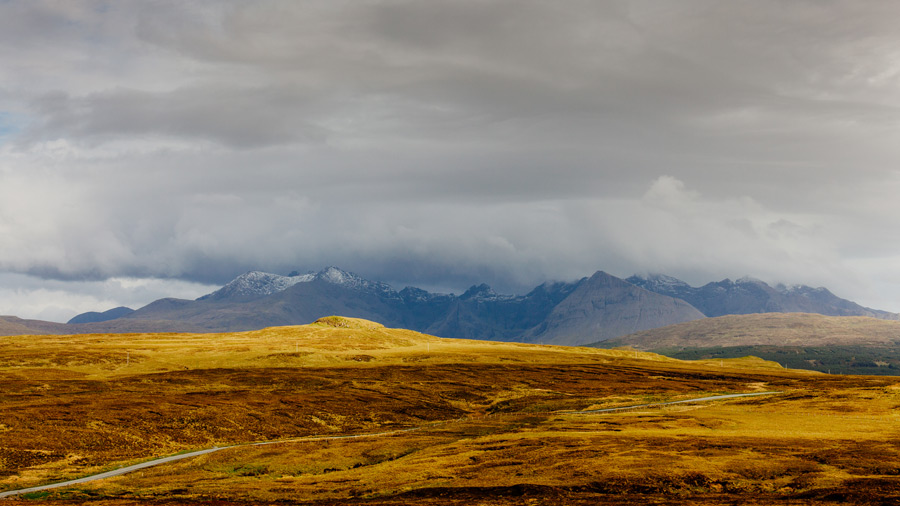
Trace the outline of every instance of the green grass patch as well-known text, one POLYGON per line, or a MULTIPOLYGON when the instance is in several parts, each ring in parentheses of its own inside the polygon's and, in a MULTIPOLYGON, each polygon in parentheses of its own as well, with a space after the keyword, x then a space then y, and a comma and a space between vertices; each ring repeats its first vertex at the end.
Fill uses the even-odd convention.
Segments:
POLYGON ((686 360, 719 359, 741 358, 748 356, 754 356, 767 360, 774 361, 787 368, 811 370, 834 374, 887 375, 900 375, 900 348, 886 347, 856 346, 805 347, 797 346, 766 346, 698 347, 659 348, 652 351, 669 357, 686 360))
POLYGON ((21 494, 18 496, 27 500, 40 500, 47 499, 51 494, 51 492, 46 490, 42 491, 38 491, 21 494))

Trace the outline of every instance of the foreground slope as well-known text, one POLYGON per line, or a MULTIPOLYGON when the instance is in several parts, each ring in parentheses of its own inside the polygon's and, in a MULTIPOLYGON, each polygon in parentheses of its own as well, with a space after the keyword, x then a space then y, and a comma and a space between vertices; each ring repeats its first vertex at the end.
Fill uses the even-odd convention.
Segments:
POLYGON ((837 497, 845 504, 898 499, 900 385, 896 379, 829 376, 792 371, 755 359, 684 362, 641 352, 443 339, 360 320, 334 317, 309 325, 230 334, 156 334, 0 337, 0 397, 0 491, 81 476, 161 454, 255 441, 283 441, 269 445, 234 448, 122 476, 11 500, 10 504, 41 497, 44 504, 290 504, 650 504, 800 504, 837 497), (578 413, 572 411, 699 397, 720 392, 783 392, 749 399, 604 413, 578 413), (326 440, 307 439, 313 435, 379 434, 396 429, 417 429, 380 436, 326 440))

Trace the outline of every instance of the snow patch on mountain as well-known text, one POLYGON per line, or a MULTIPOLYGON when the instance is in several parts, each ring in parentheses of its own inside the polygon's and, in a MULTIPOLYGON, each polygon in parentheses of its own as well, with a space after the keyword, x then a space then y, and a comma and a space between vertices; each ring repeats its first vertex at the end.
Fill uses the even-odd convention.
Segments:
POLYGON ((817 293, 824 294, 825 292, 829 292, 825 287, 813 287, 806 285, 799 284, 787 286, 780 284, 775 287, 780 293, 787 294, 796 294, 807 295, 811 293, 817 293))
POLYGON ((218 299, 226 297, 248 297, 269 295, 283 291, 298 283, 311 281, 316 276, 312 274, 293 276, 286 276, 258 271, 251 271, 236 278, 218 290, 202 297, 197 300, 212 299, 218 299))
POLYGON ((673 292, 693 288, 685 282, 675 277, 657 273, 649 274, 636 274, 626 279, 630 283, 643 288, 660 293, 665 292, 673 292))
POLYGON ((379 294, 393 298, 399 298, 399 294, 389 285, 385 283, 369 281, 353 273, 345 271, 333 266, 330 266, 314 275, 315 278, 329 283, 360 291, 364 291, 379 294))
POLYGON ((196 300, 212 299, 217 300, 234 297, 238 298, 259 297, 270 295, 281 292, 297 284, 309 282, 316 280, 344 287, 355 290, 373 293, 390 298, 399 298, 399 294, 393 290, 391 286, 384 283, 368 281, 357 275, 332 266, 315 273, 286 276, 259 271, 252 271, 239 276, 215 292, 203 296, 196 300))
POLYGON ((316 275, 318 278, 333 284, 344 285, 354 285, 359 283, 362 279, 338 268, 332 266, 325 269, 316 275))

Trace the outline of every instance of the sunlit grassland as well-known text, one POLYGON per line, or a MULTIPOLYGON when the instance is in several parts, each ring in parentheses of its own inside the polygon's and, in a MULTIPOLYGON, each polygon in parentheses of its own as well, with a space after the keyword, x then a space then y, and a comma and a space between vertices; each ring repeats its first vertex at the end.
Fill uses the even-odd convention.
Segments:
MULTIPOLYGON (((86 379, 103 379, 169 371, 226 368, 312 367, 384 365, 414 363, 492 363, 498 361, 533 362, 581 362, 587 359, 602 361, 635 353, 617 350, 607 351, 510 343, 445 339, 402 329, 389 329, 361 320, 341 318, 309 325, 270 328, 258 331, 214 334, 133 334, 56 336, 0 336, 0 370, 52 377, 68 372, 86 379), (31 371, 47 367, 55 371, 31 371)), ((654 354, 640 353, 644 359, 666 360, 654 354)))
POLYGON ((662 496, 671 501, 702 502, 718 496, 779 501, 797 497, 817 497, 839 492, 852 503, 855 493, 865 502, 873 498, 865 491, 874 482, 894 482, 900 472, 900 455, 896 388, 873 388, 855 397, 856 388, 836 387, 818 406, 810 404, 807 392, 798 391, 773 400, 739 400, 700 406, 683 405, 610 414, 515 414, 471 418, 385 438, 285 443, 271 446, 236 448, 166 467, 90 485, 70 497, 225 498, 270 502, 284 497, 327 500, 344 500, 357 497, 399 503, 424 496, 437 501, 443 493, 482 499, 527 483, 535 496, 568 501, 610 499, 609 494, 633 497, 662 496), (858 410, 848 411, 846 402, 864 403, 858 410))
POLYGON ((41 495, 46 500, 76 503, 91 499, 126 505, 136 501, 317 501, 326 504, 368 500, 368 504, 445 503, 521 504, 527 500, 555 504, 664 500, 703 504, 724 500, 800 502, 839 495, 847 503, 900 493, 900 380, 797 372, 755 358, 685 362, 630 350, 607 350, 443 339, 354 319, 333 318, 312 325, 230 334, 154 334, 3 337, 0 346, 0 491, 85 475, 151 457, 215 446, 331 435, 376 433, 419 426, 420 430, 356 439, 298 441, 234 448, 41 495), (609 413, 573 414, 569 411, 698 397, 710 394, 780 390, 779 395, 609 413))

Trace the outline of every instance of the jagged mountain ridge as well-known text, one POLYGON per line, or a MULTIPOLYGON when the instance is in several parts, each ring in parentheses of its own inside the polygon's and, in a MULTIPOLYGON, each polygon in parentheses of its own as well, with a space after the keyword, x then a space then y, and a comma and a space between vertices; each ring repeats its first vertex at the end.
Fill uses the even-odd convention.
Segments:
POLYGON ((334 266, 330 266, 317 273, 295 274, 286 276, 258 271, 251 271, 241 275, 219 289, 196 300, 225 300, 250 299, 270 295, 281 292, 299 283, 306 283, 316 280, 323 280, 336 285, 342 285, 360 290, 389 295, 394 292, 390 286, 384 283, 369 281, 355 274, 344 271, 334 266))
MULTIPOLYGON (((160 299, 122 317, 106 321, 74 325, 25 323, 43 333, 125 332, 159 328, 167 331, 210 332, 251 330, 271 326, 306 324, 326 315, 335 314, 377 321, 387 326, 407 328, 445 337, 574 345, 585 344, 644 330, 704 318, 704 310, 694 306, 683 297, 693 298, 703 305, 705 298, 693 296, 699 289, 715 290, 721 300, 705 306, 706 310, 747 310, 739 302, 745 299, 753 301, 764 310, 794 310, 797 305, 759 303, 781 293, 809 301, 836 299, 852 310, 855 303, 837 298, 825 289, 772 287, 749 279, 713 283, 697 289, 675 278, 660 276, 652 279, 633 277, 626 281, 601 271, 574 282, 543 283, 525 295, 499 295, 486 284, 474 285, 461 295, 433 293, 410 286, 398 291, 383 283, 370 281, 332 266, 319 272, 285 276, 254 271, 239 276, 218 290, 194 300, 160 299), (743 287, 740 296, 728 295, 731 285, 743 287)), ((809 309, 820 307, 809 303, 809 309)))
POLYGON ((118 332, 140 322, 143 329, 153 321, 169 330, 184 325, 186 331, 240 331, 272 326, 310 323, 325 315, 336 314, 373 320, 391 327, 402 327, 446 337, 572 344, 581 344, 657 326, 700 318, 701 314, 681 301, 647 291, 602 272, 572 283, 544 283, 525 295, 499 295, 486 284, 474 285, 461 295, 437 294, 411 287, 396 291, 387 284, 369 281, 353 273, 330 267, 316 273, 286 276, 255 271, 241 275, 218 290, 194 300, 160 299, 116 320, 75 326, 72 330, 102 332, 105 327, 118 332), (630 295, 626 297, 616 294, 624 288, 630 295), (662 311, 659 305, 671 308, 662 311))
POLYGON ((197 299, 198 300, 218 300, 238 298, 252 299, 280 292, 297 283, 310 281, 314 276, 310 275, 283 276, 259 271, 252 271, 239 276, 218 290, 197 299))
POLYGON ((733 281, 729 279, 709 283, 700 287, 694 287, 676 278, 660 274, 653 274, 644 276, 635 275, 626 279, 629 283, 657 293, 684 300, 699 310, 707 317, 713 317, 737 314, 772 313, 812 313, 830 316, 865 316, 896 321, 900 316, 895 313, 867 308, 848 300, 839 298, 824 287, 815 288, 804 285, 785 286, 780 284, 773 287, 758 279, 746 277, 733 281))

